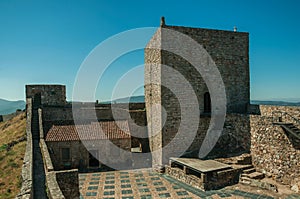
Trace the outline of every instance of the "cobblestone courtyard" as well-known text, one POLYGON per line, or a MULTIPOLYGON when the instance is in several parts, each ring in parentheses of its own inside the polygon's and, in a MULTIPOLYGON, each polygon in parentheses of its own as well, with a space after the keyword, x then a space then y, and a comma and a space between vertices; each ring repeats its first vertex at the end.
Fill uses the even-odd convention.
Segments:
MULTIPOLYGON (((242 191, 234 189, 224 189, 213 191, 207 191, 205 192, 187 185, 167 176, 152 172, 151 170, 136 170, 132 171, 119 171, 79 174, 81 198, 84 199, 100 198, 107 199, 148 199, 165 198, 182 199, 205 198, 209 199, 226 198, 232 198, 271 199, 275 197, 242 191)), ((286 199, 295 199, 300 197, 295 195, 291 195, 286 199)))

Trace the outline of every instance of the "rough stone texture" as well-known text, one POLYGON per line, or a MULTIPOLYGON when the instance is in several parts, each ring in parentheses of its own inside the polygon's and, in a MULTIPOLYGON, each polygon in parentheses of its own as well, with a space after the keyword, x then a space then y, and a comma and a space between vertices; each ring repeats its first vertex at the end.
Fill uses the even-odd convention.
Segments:
POLYGON ((22 169, 22 185, 20 193, 16 196, 16 198, 21 199, 28 199, 33 197, 33 184, 32 186, 33 178, 32 173, 34 172, 32 171, 33 165, 33 148, 32 139, 31 128, 32 108, 32 102, 31 98, 26 100, 27 105, 26 116, 26 133, 27 137, 26 148, 22 169))
POLYGON ((45 171, 48 172, 53 171, 54 169, 51 159, 47 146, 44 139, 41 139, 40 142, 40 146, 42 153, 43 158, 45 165, 44 163, 45 171))
POLYGON ((300 193, 300 178, 294 178, 296 179, 292 179, 291 184, 291 190, 295 191, 296 193, 300 193))
POLYGON ((79 183, 78 170, 76 169, 72 169, 74 170, 60 171, 56 171, 55 173, 57 182, 63 194, 66 199, 79 199, 80 195, 79 188, 79 183))
POLYGON ((250 136, 251 138, 250 131, 250 116, 245 114, 227 114, 226 117, 222 133, 217 143, 214 147, 213 149, 208 156, 208 157, 212 158, 221 157, 229 157, 233 155, 238 155, 238 154, 250 152, 251 144, 250 136))
POLYGON ((259 187, 260 188, 269 190, 274 192, 278 192, 278 190, 277 186, 269 183, 254 179, 242 177, 242 179, 241 183, 255 187, 259 187))
POLYGON ((162 136, 160 132, 162 128, 161 113, 161 107, 156 105, 161 105, 162 102, 160 97, 161 95, 161 69, 160 65, 162 61, 161 52, 159 49, 148 48, 150 43, 156 46, 161 46, 161 29, 158 29, 154 36, 152 38, 148 45, 145 49, 145 71, 144 75, 145 87, 145 99, 147 114, 149 139, 150 149, 152 152, 157 151, 156 153, 153 153, 153 163, 158 164, 162 164, 162 155, 160 151, 162 147, 162 136))
MULTIPOLYGON (((148 124, 149 122, 148 130, 150 137, 150 147, 152 151, 157 151, 153 160, 153 164, 165 164, 168 160, 169 154, 160 153, 161 148, 167 146, 176 135, 182 119, 181 109, 188 108, 193 105, 190 101, 190 96, 185 96, 184 102, 187 107, 182 107, 174 93, 175 92, 182 93, 187 89, 168 72, 168 70, 163 70, 162 65, 166 65, 171 67, 180 73, 191 85, 197 97, 199 104, 199 112, 204 113, 204 95, 208 89, 200 74, 196 70, 189 62, 181 57, 170 52, 158 49, 154 49, 154 47, 160 48, 166 40, 173 40, 164 34, 164 28, 181 32, 191 37, 205 48, 213 60, 216 64, 221 75, 226 89, 227 105, 227 113, 246 113, 249 102, 249 57, 248 52, 249 42, 248 33, 192 28, 165 25, 159 28, 148 44, 145 50, 145 97, 147 112, 148 124), (166 85, 168 81, 172 82, 176 89, 172 91, 162 85, 166 85), (163 124, 164 117, 166 117, 166 122, 163 124), (160 105, 165 109, 164 113, 160 105)), ((209 127, 203 127, 203 118, 199 122, 199 128, 197 134, 196 143, 202 143, 205 133, 202 129, 206 129, 209 127)), ((190 115, 190 120, 198 120, 199 116, 191 112, 190 115)), ((183 126, 188 126, 183 131, 187 132, 192 131, 187 124, 183 126)), ((186 49, 191 51, 192 54, 192 49, 186 49)))
MULTIPOLYGON (((253 163, 256 168, 262 172, 272 176, 272 178, 279 182, 292 186, 298 182, 290 183, 294 179, 299 179, 300 175, 300 150, 296 148, 293 144, 295 138, 289 137, 281 127, 273 124, 274 118, 276 122, 276 118, 272 112, 280 110, 288 113, 299 119, 300 119, 300 107, 269 106, 260 106, 260 110, 262 115, 251 115, 251 152, 253 163)), ((287 118, 287 122, 292 122, 292 121, 287 118)))
POLYGON ((57 182, 56 176, 56 172, 52 171, 53 172, 47 172, 46 177, 47 193, 48 198, 51 199, 65 199, 65 198, 57 182))
POLYGON ((36 94, 41 94, 41 104, 44 105, 62 106, 66 104, 66 90, 64 85, 26 85, 26 98, 32 98, 34 101, 36 94))

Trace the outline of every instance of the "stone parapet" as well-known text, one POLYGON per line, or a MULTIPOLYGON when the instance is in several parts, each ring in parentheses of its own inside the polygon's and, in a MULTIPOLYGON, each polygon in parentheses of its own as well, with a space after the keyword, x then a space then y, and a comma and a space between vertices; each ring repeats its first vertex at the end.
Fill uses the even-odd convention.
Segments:
POLYGON ((27 137, 26 148, 22 169, 22 184, 20 193, 15 197, 18 199, 31 199, 33 196, 33 175, 32 177, 33 171, 33 150, 32 135, 31 128, 32 108, 32 99, 27 99, 26 101, 27 105, 26 114, 26 133, 27 137))

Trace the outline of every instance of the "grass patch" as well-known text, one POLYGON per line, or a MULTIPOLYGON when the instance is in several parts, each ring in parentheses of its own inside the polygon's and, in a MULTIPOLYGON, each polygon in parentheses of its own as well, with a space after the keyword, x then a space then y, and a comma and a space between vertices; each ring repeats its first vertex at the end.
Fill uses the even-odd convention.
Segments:
POLYGON ((4 199, 13 198, 19 193, 21 186, 22 181, 21 176, 22 165, 25 152, 26 145, 26 141, 19 142, 15 145, 7 152, 7 144, 13 141, 15 141, 19 138, 25 135, 26 124, 25 113, 23 113, 8 121, 0 123, 0 136, 1 134, 0 141, 0 199, 4 199))
POLYGON ((7 144, 4 144, 0 146, 0 152, 6 150, 7 148, 7 144))

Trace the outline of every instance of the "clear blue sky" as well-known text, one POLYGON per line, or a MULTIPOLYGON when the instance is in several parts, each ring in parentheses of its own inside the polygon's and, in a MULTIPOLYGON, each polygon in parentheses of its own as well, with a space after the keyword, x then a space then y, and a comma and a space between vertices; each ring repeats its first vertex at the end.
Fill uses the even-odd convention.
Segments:
MULTIPOLYGON (((239 31, 250 32, 250 51, 251 99, 300 99, 300 10, 300 1, 295 0, 277 1, 247 0, 193 1, 162 1, 158 0, 146 1, 99 1, 53 0, 49 1, 41 0, 37 1, 29 0, 24 1, 18 0, 0 0, 0 98, 13 100, 18 99, 24 99, 24 85, 32 83, 58 83, 67 85, 67 96, 70 100, 75 77, 82 62, 92 49, 102 41, 120 32, 135 28, 159 26, 160 16, 166 16, 166 24, 230 30, 236 25, 239 31)), ((108 84, 98 92, 96 98, 103 100, 110 98, 109 93, 113 86, 112 76, 120 77, 122 73, 139 64, 143 64, 143 52, 137 52, 135 57, 122 60, 111 69, 111 75, 102 80, 108 84)), ((142 94, 141 90, 135 94, 142 94)))

